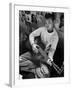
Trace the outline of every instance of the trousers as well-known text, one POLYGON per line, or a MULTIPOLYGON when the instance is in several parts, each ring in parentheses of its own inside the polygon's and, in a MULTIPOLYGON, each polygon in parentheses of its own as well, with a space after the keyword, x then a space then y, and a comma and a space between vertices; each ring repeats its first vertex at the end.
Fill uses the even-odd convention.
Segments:
MULTIPOLYGON (((40 68, 40 63, 41 65, 40 61, 34 60, 36 59, 32 57, 34 56, 29 52, 27 52, 23 54, 19 57, 19 65, 21 68, 21 70, 34 73, 35 77, 38 77, 38 74, 40 78, 45 78, 45 75, 42 73, 41 72, 39 68, 40 68), (36 71, 37 71, 37 72, 36 73, 36 71)), ((39 58, 41 58, 40 56, 39 58)), ((46 76, 47 78, 47 75, 46 76)))

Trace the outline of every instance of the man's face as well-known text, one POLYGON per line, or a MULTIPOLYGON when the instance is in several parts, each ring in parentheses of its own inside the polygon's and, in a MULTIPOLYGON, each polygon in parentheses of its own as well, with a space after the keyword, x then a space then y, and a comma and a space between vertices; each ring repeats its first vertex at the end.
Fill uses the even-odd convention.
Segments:
POLYGON ((53 27, 53 23, 52 18, 51 20, 50 18, 46 20, 45 27, 46 27, 48 31, 52 31, 53 27))

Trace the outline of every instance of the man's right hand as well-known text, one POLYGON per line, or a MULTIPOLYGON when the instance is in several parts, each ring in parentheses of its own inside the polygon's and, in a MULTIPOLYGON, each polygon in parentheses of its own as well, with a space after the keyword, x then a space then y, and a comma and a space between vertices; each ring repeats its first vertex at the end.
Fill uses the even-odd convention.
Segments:
POLYGON ((52 61, 54 61, 49 58, 47 61, 47 65, 48 63, 51 67, 52 65, 52 61))
POLYGON ((33 44, 32 47, 33 51, 36 53, 38 53, 37 45, 38 46, 37 44, 33 44))

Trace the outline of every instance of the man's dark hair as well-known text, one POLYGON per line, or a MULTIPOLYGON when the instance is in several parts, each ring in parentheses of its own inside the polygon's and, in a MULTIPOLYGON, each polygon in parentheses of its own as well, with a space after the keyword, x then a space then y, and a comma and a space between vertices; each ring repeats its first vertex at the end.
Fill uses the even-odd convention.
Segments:
POLYGON ((45 19, 49 19, 50 17, 54 22, 55 17, 55 14, 53 13, 46 13, 45 15, 45 19))

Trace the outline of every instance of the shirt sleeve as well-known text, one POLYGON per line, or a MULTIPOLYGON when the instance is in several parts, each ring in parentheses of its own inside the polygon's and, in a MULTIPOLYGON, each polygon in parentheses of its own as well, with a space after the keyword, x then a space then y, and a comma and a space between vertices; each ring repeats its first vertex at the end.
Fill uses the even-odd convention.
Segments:
POLYGON ((58 35, 56 35, 52 42, 49 52, 48 57, 53 59, 54 54, 58 43, 59 38, 58 40, 58 35))
POLYGON ((41 32, 42 32, 42 28, 39 28, 37 29, 30 34, 29 36, 29 40, 31 45, 35 43, 34 40, 35 37, 40 36, 41 32))

